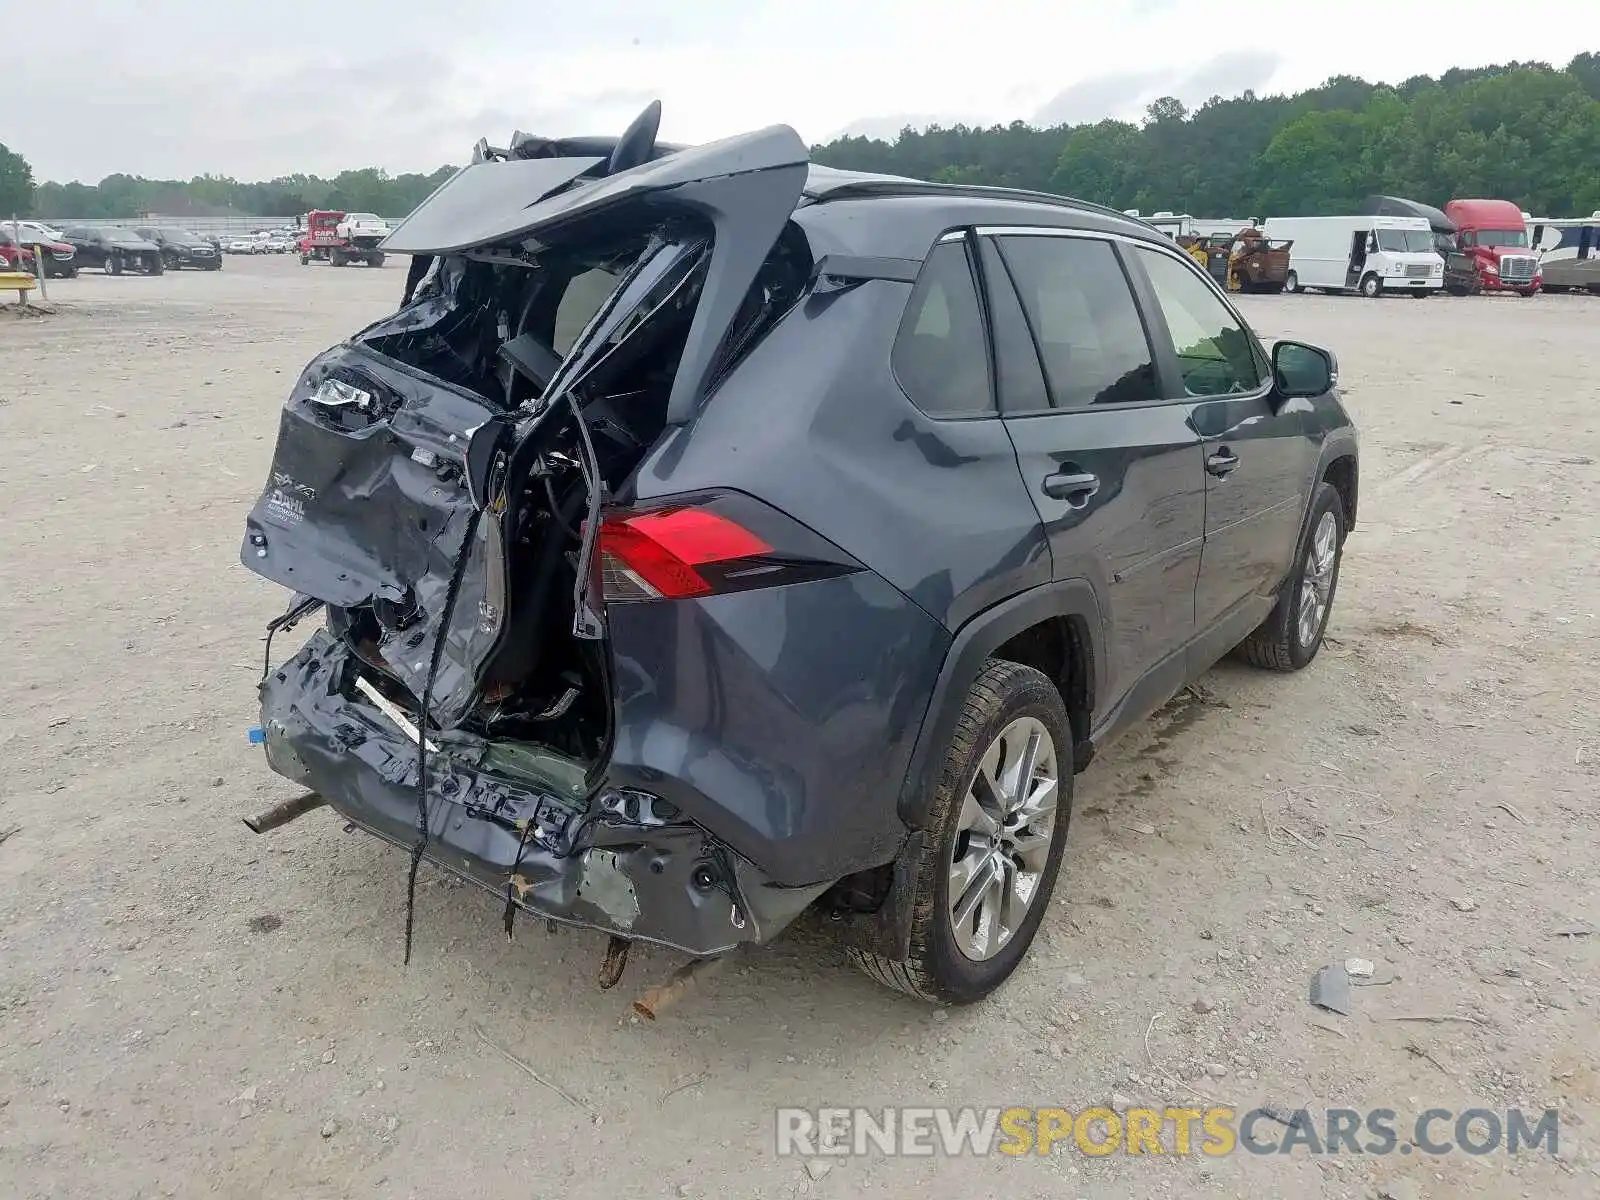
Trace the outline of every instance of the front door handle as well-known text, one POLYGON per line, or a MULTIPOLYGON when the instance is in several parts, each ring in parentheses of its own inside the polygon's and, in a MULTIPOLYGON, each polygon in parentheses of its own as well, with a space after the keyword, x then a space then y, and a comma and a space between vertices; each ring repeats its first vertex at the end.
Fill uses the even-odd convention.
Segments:
POLYGON ((1234 470, 1239 464, 1239 458, 1225 447, 1207 458, 1205 466, 1207 472, 1215 477, 1224 478, 1234 470))
POLYGON ((1099 490, 1100 482, 1095 474, 1083 472, 1065 472, 1049 475, 1043 480, 1042 489, 1046 495, 1054 499, 1065 500, 1072 504, 1081 506, 1099 490))

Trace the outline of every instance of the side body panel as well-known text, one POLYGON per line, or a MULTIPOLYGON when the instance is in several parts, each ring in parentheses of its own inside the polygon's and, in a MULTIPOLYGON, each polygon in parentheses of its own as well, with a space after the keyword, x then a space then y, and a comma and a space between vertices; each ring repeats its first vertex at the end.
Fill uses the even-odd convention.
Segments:
POLYGON ((670 433, 634 476, 639 500, 722 486, 749 493, 802 522, 877 572, 952 632, 994 603, 1051 579, 1049 549, 1017 467, 1015 451, 999 419, 935 419, 920 412, 902 392, 889 367, 889 354, 911 285, 875 279, 835 293, 812 296, 785 318, 718 389, 691 423, 670 433))
POLYGON ((609 614, 616 726, 607 781, 664 796, 784 886, 827 882, 893 859, 907 832, 894 806, 950 635, 903 594, 868 571, 831 579, 687 601, 611 605, 609 614))

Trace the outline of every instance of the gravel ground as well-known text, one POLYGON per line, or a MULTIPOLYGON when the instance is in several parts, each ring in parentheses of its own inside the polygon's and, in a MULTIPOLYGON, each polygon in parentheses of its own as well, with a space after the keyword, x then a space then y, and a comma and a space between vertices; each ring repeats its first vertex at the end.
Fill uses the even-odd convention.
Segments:
POLYGON ((0 608, 16 645, 0 678, 1 834, 0 934, 0 1190, 6 1197, 856 1197, 1591 1197, 1600 1192, 1600 932, 1596 890, 1600 495, 1600 299, 1246 299, 1260 330, 1335 347, 1364 443, 1362 507, 1323 656, 1295 678, 1226 665, 1104 754, 1083 778, 1058 898, 1025 969, 987 1004, 939 1013, 884 991, 850 969, 812 918, 651 1026, 629 1018, 629 996, 678 965, 669 954, 639 952, 616 992, 595 990, 602 938, 522 921, 508 943, 494 899, 424 871, 414 960, 400 965, 405 857, 321 813, 259 838, 239 818, 291 792, 247 742, 264 625, 286 598, 236 563, 243 518, 266 474, 283 392, 310 355, 393 306, 404 270, 308 268, 280 259, 230 260, 222 273, 54 281, 54 317, 0 316, 0 433, 12 456, 0 479, 0 608), (1392 1107, 1403 1137, 1424 1108, 1560 1108, 1560 1155, 1151 1156, 840 1160, 825 1174, 771 1152, 772 1109, 782 1105, 1195 1103, 1198 1092, 1238 1105, 1392 1107), (1317 967, 1356 956, 1375 963, 1375 986, 1355 989, 1348 1017, 1310 1008, 1306 988, 1317 967))

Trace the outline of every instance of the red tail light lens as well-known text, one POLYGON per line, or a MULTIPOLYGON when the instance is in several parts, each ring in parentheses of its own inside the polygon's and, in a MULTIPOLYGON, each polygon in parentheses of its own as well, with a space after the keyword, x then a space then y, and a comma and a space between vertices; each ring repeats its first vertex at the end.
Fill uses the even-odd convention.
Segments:
POLYGON ((698 568, 770 555, 773 548, 758 536, 729 519, 704 509, 694 507, 607 518, 599 530, 599 549, 604 596, 608 601, 690 597, 710 594, 719 589, 698 568))
POLYGON ((800 584, 861 571, 862 565, 835 544, 783 512, 744 493, 729 490, 696 492, 638 510, 612 510, 604 516, 599 529, 594 560, 602 594, 607 603, 684 599, 800 584))

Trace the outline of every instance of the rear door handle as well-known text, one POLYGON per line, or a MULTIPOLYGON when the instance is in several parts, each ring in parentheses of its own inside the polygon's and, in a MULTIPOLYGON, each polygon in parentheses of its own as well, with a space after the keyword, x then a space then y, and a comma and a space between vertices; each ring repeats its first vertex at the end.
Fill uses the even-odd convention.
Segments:
POLYGON ((1100 482, 1095 474, 1083 472, 1064 472, 1050 475, 1043 480, 1042 489, 1046 495, 1054 499, 1065 500, 1072 504, 1081 505, 1085 503, 1099 490, 1100 482))
POLYGON ((1215 477, 1222 478, 1231 473, 1239 464, 1240 459, 1225 447, 1206 459, 1206 471, 1215 477))

